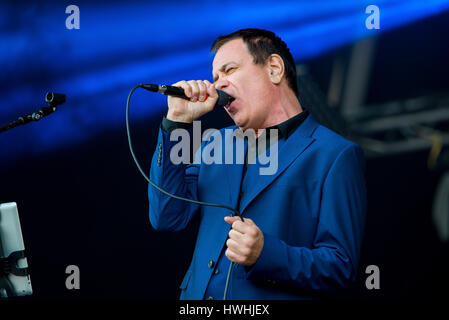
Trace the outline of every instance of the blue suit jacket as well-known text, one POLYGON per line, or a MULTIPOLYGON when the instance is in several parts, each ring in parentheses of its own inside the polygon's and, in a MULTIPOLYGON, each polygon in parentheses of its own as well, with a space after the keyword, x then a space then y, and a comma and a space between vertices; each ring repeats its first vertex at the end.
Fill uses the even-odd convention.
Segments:
MULTIPOLYGON (((355 278, 364 228, 366 205, 366 193, 364 177, 364 155, 360 147, 318 124, 310 114, 305 120, 279 149, 278 170, 274 175, 261 175, 250 185, 255 185, 240 201, 240 211, 243 217, 251 218, 264 233, 264 247, 255 265, 250 268, 239 266, 233 271, 228 294, 233 299, 302 299, 311 297, 310 293, 316 291, 326 291, 348 286, 355 278)), ((183 229, 195 218, 201 218, 194 254, 189 268, 181 285, 181 299, 202 299, 213 271, 208 264, 210 260, 216 262, 226 241, 231 226, 222 219, 231 212, 226 209, 196 205, 170 198, 149 186, 150 222, 156 230, 178 231, 183 229)), ((157 147, 151 165, 150 178, 161 187, 174 194, 207 202, 224 204, 236 208, 238 200, 243 164, 184 164, 174 165, 170 160, 170 148, 178 142, 170 141, 169 134, 160 130, 157 147)), ((225 145, 231 142, 223 141, 225 145)))

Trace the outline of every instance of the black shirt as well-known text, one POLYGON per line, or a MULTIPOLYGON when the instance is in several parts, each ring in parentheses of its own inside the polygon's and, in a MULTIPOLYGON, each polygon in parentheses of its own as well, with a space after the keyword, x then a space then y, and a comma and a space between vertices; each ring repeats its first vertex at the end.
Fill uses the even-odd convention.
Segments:
POLYGON ((289 136, 291 136, 294 131, 304 122, 310 112, 308 110, 304 110, 304 111, 285 121, 277 125, 275 125, 271 127, 266 128, 267 132, 270 129, 278 129, 278 137, 287 140, 289 136))
MULTIPOLYGON (((269 127, 267 127, 265 131, 266 135, 266 150, 268 150, 270 146, 270 129, 278 129, 278 139, 282 139, 287 140, 293 133, 305 120, 309 114, 309 111, 304 109, 302 112, 287 120, 279 124, 269 127)), ((193 127, 193 123, 187 123, 172 121, 164 117, 161 124, 161 129, 166 132, 170 133, 176 129, 189 129, 193 127)), ((256 154, 259 154, 258 143, 256 143, 256 154)), ((248 160, 245 156, 245 169, 248 164, 248 160)), ((193 162, 193 153, 191 153, 191 162, 193 162)))
MULTIPOLYGON (((296 130, 307 117, 309 113, 308 109, 304 111, 285 121, 279 124, 266 128, 267 130, 272 129, 278 129, 278 137, 287 140, 290 135, 296 130)), ((165 117, 163 117, 161 128, 164 131, 169 133, 176 129, 182 128, 185 129, 189 129, 193 127, 192 123, 175 122, 170 120, 165 117)))

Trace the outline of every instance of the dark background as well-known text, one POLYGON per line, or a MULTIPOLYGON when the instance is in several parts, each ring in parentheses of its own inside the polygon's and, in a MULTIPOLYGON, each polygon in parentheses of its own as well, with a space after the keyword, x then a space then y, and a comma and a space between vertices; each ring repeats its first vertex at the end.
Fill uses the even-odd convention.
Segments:
MULTIPOLYGON (((14 201, 18 203, 19 212, 33 289, 33 296, 20 299, 178 299, 178 287, 189 264, 194 246, 196 225, 177 233, 156 232, 150 225, 148 215, 147 184, 137 170, 129 152, 124 119, 124 102, 122 125, 103 130, 83 143, 63 146, 54 151, 31 156, 21 157, 0 167, 0 203, 14 201), (66 290, 65 285, 65 267, 73 264, 80 268, 80 290, 66 290)), ((367 222, 357 281, 349 294, 354 299, 381 299, 447 297, 446 289, 449 284, 448 244, 439 240, 432 220, 431 211, 435 189, 442 174, 449 166, 444 162, 431 171, 427 166, 428 150, 396 155, 368 158, 366 174, 368 194, 367 222), (381 290, 367 290, 365 286, 365 267, 376 264, 380 268, 381 290)), ((367 106, 429 94, 449 94, 449 61, 449 13, 445 12, 381 34, 377 38, 377 45, 366 100, 367 106)), ((134 119, 131 125, 134 147, 144 170, 148 172, 161 118, 165 114, 162 109, 149 118, 134 119)), ((320 98, 328 90, 333 58, 349 53, 353 44, 348 44, 301 62, 307 71, 305 78, 320 98)), ((231 124, 229 117, 219 110, 203 117, 203 129, 210 127, 218 128, 231 124)), ((28 126, 46 126, 46 119, 28 126)), ((305 105, 309 97, 300 95, 305 105)), ((316 112, 313 105, 308 105, 312 112, 316 112)), ((5 156, 10 151, 2 150, 5 156)), ((445 156, 446 146, 441 157, 445 156)), ((24 128, 13 129, 18 132, 24 128)))

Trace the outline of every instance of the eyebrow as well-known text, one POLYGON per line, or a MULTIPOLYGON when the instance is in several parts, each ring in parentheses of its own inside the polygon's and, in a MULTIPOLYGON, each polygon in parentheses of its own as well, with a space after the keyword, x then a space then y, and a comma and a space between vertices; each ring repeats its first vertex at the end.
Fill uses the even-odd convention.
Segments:
MULTIPOLYGON (((226 63, 223 65, 221 67, 218 71, 219 71, 223 72, 226 68, 228 66, 231 64, 237 64, 236 62, 232 61, 227 63, 226 63)), ((218 79, 218 77, 216 76, 213 77, 213 82, 216 82, 218 79)))

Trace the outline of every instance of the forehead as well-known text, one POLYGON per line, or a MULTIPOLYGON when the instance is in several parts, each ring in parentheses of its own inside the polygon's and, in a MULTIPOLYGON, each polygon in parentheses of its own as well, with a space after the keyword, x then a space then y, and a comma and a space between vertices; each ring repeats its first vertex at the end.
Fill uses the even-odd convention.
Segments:
POLYGON ((248 59, 251 59, 251 56, 248 50, 246 45, 241 38, 237 39, 234 39, 226 43, 218 49, 215 55, 213 62, 213 71, 214 75, 223 65, 232 61, 240 63, 248 59))

